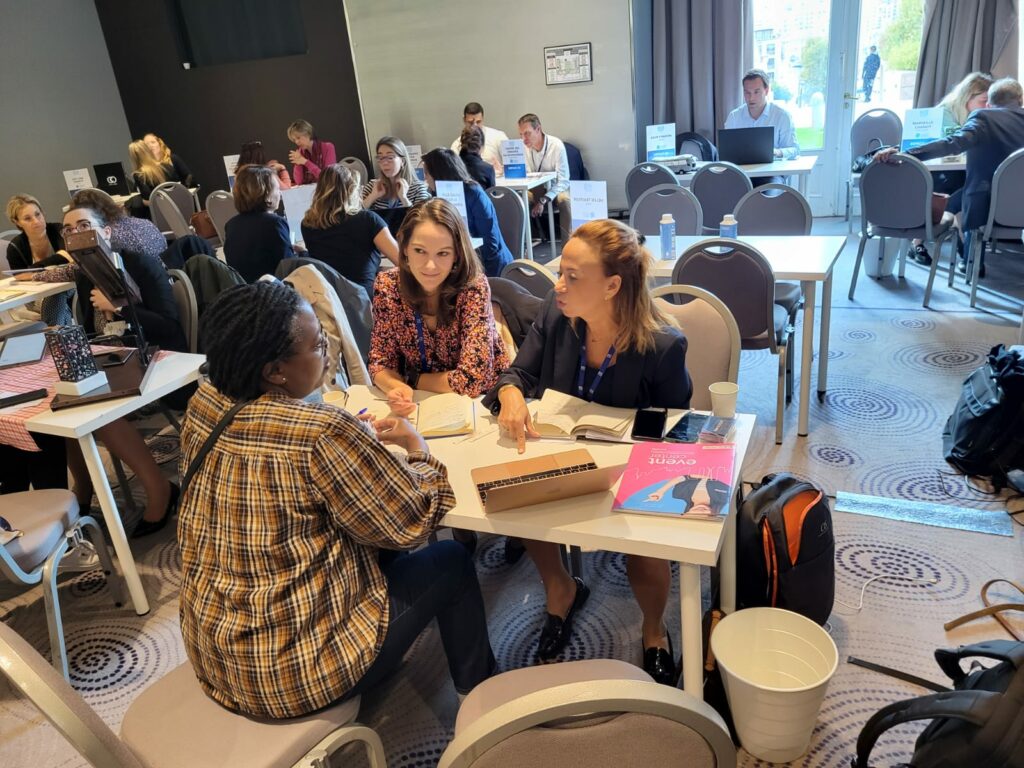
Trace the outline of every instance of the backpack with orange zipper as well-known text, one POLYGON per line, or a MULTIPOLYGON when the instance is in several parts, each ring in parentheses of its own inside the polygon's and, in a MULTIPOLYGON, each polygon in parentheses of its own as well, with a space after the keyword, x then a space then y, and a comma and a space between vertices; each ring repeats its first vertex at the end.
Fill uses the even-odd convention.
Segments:
POLYGON ((766 475, 761 484, 745 498, 740 508, 737 523, 737 608, 772 606, 797 612, 821 624, 826 622, 832 610, 835 590, 835 545, 830 508, 826 495, 811 483, 786 473, 766 475))

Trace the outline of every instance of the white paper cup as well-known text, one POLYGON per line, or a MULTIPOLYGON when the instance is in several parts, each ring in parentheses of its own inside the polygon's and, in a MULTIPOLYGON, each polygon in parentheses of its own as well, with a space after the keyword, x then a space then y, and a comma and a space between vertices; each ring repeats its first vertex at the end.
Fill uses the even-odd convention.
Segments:
POLYGON ((336 406, 340 408, 344 406, 347 400, 347 395, 345 392, 338 390, 329 390, 323 394, 323 402, 336 406))
POLYGON ((712 413, 716 416, 726 418, 731 418, 735 416, 738 391, 738 385, 731 382, 717 382, 709 385, 709 390, 712 403, 712 413))
POLYGON ((737 733, 743 748, 759 759, 774 763, 784 763, 796 760, 807 751, 822 701, 838 663, 838 652, 833 640, 823 628, 800 614, 775 608, 749 608, 727 616, 716 627, 710 642, 720 670, 737 733))

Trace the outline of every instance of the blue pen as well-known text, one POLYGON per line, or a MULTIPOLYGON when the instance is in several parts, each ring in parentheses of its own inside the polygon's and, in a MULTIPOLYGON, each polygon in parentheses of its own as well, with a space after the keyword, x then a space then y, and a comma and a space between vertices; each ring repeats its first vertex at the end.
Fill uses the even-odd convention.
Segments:
POLYGON ((367 407, 362 408, 357 414, 357 416, 360 416, 364 414, 368 411, 367 407))

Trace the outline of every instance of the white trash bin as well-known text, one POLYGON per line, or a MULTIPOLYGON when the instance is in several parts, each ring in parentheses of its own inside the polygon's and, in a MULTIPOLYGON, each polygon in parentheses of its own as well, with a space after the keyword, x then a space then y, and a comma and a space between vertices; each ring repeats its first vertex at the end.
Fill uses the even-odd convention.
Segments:
POLYGON ((733 613, 720 621, 711 637, 711 648, 719 665, 733 719, 742 747, 759 759, 775 763, 794 761, 806 752, 828 684, 838 665, 838 651, 830 635, 815 622, 797 613, 775 608, 750 608, 733 613))
POLYGON ((865 275, 874 278, 893 276, 901 245, 907 242, 898 238, 888 237, 884 239, 885 245, 885 253, 879 259, 879 250, 882 246, 882 238, 872 238, 867 245, 863 256, 862 267, 865 275))

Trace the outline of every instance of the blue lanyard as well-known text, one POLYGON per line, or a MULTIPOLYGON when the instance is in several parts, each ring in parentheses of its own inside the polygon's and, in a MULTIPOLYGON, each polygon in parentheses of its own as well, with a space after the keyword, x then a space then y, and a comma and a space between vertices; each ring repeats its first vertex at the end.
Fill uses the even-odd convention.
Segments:
POLYGON ((427 360, 424 333, 424 327, 422 317, 417 311, 414 316, 417 334, 417 340, 420 357, 420 373, 430 372, 431 368, 427 360))
POLYGON ((581 340, 579 360, 579 368, 577 380, 577 396, 588 401, 593 401, 594 394, 610 363, 615 354, 616 350, 614 344, 610 346, 608 351, 586 395, 584 395, 584 380, 586 368, 586 343, 585 338, 581 340))

